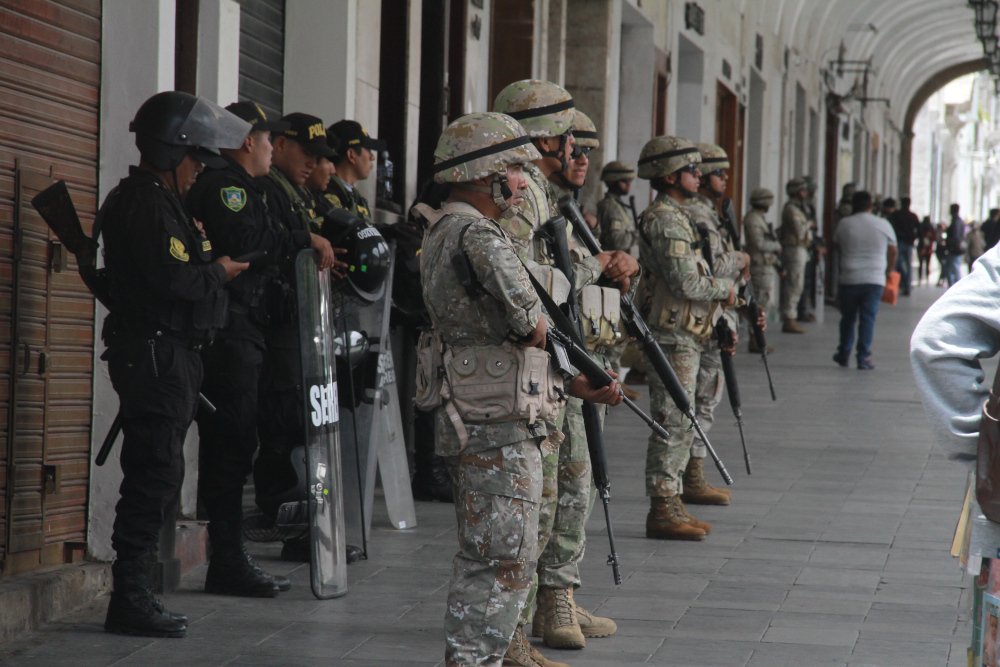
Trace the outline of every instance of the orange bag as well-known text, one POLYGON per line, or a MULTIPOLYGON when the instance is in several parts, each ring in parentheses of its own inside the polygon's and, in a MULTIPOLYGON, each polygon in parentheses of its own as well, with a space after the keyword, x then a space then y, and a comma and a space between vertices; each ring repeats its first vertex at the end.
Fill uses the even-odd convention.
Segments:
POLYGON ((888 276, 881 299, 882 302, 892 305, 896 304, 898 299, 901 274, 896 271, 892 271, 888 276))

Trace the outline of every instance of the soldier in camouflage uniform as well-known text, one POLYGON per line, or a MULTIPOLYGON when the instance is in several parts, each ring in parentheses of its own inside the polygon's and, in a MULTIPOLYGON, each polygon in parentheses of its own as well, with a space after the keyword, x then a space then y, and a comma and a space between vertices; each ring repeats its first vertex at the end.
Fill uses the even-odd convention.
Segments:
POLYGON ((620 161, 612 161, 605 166, 601 173, 601 179, 607 187, 607 192, 597 205, 601 244, 604 249, 625 251, 635 257, 638 253, 638 236, 633 215, 628 203, 622 201, 622 197, 628 195, 636 173, 634 168, 620 161))
MULTIPOLYGON (((748 277, 750 258, 746 253, 736 250, 733 239, 723 226, 715 204, 725 193, 730 164, 726 153, 720 146, 700 142, 697 146, 701 159, 701 192, 692 198, 685 199, 682 205, 698 229, 703 242, 707 241, 709 248, 703 248, 703 256, 712 258, 711 266, 714 276, 738 283, 748 277)), ((715 336, 710 336, 703 345, 695 392, 695 411, 706 433, 714 423, 714 413, 723 396, 724 382, 721 366, 720 346, 715 336)), ((684 473, 682 501, 689 504, 710 505, 728 505, 731 501, 730 490, 712 487, 704 476, 704 462, 707 452, 700 440, 692 443, 691 455, 684 473)), ((722 317, 726 319, 735 339, 739 324, 735 306, 723 309, 722 317)), ((706 522, 692 519, 693 524, 710 534, 711 526, 706 522)), ((735 347, 735 341, 726 352, 731 353, 735 347)))
MULTIPOLYGON (((781 264, 782 247, 776 236, 773 226, 765 217, 774 199, 773 191, 762 188, 756 188, 750 194, 751 211, 744 217, 743 223, 746 242, 746 249, 751 259, 751 278, 754 296, 762 310, 769 312, 775 301, 779 268, 781 264)), ((749 350, 752 354, 762 352, 756 346, 755 338, 750 336, 749 350)))
MULTIPOLYGON (((587 508, 592 492, 591 471, 579 404, 572 401, 560 425, 566 437, 557 450, 543 456, 543 494, 539 525, 540 562, 538 576, 538 623, 533 625, 546 639, 546 645, 561 648, 583 648, 586 636, 607 636, 615 632, 616 624, 610 619, 595 616, 573 603, 573 589, 579 585, 578 561, 583 552, 583 531, 574 528, 580 521, 567 517, 571 526, 556 529, 557 515, 562 507, 587 508), (552 535, 559 535, 558 544, 553 550, 546 550, 552 535), (550 616, 555 619, 553 623, 544 623, 550 616)), ((536 274, 542 284, 569 283, 560 271, 551 266, 553 261, 542 234, 535 234, 549 218, 558 214, 556 204, 559 194, 551 182, 552 176, 566 171, 575 141, 571 131, 574 118, 573 100, 568 92, 554 83, 536 80, 525 80, 509 84, 498 95, 493 108, 520 120, 542 157, 524 168, 528 183, 524 202, 501 219, 501 224, 512 237, 530 266, 541 265, 536 274)), ((571 237, 569 245, 573 256, 577 291, 595 283, 603 273, 613 280, 626 280, 638 270, 637 264, 623 253, 605 252, 593 257, 571 237)), ((528 640, 518 629, 506 660, 508 664, 522 665, 528 640)), ((531 605, 530 597, 523 619, 527 623, 531 605)))
MULTIPOLYGON (((649 324, 693 405, 705 345, 724 306, 732 306, 737 298, 733 280, 711 276, 701 250, 701 238, 690 215, 682 204, 696 196, 699 182, 701 155, 693 144, 681 138, 661 136, 647 142, 640 155, 638 176, 649 180, 658 195, 639 218, 640 254, 644 277, 643 291, 649 304, 649 324)), ((686 418, 670 399, 658 377, 649 375, 651 410, 654 416, 671 434, 667 440, 653 433, 648 442, 646 469, 646 490, 651 502, 646 524, 646 537, 656 539, 702 540, 707 534, 686 511, 680 497, 684 490, 684 476, 692 450, 693 435, 686 418)))
POLYGON ((785 273, 781 298, 782 331, 786 333, 806 333, 796 322, 798 313, 798 304, 804 288, 804 274, 813 240, 813 232, 805 208, 808 195, 807 185, 804 179, 798 177, 790 180, 786 186, 786 192, 790 199, 785 205, 782 215, 780 238, 783 247, 782 262, 785 273))
MULTIPOLYGON (((421 257, 424 297, 433 326, 443 346, 445 376, 435 425, 438 453, 448 458, 456 485, 455 501, 460 549, 455 558, 445 620, 447 666, 498 665, 505 654, 528 595, 537 555, 538 508, 541 497, 541 450, 547 435, 555 430, 554 420, 560 406, 559 380, 551 370, 544 350, 547 325, 537 296, 509 238, 494 221, 518 197, 524 181, 520 166, 538 155, 517 122, 501 113, 478 113, 459 118, 444 131, 435 152, 435 181, 453 185, 442 209, 425 212, 429 225, 421 257), (528 369, 540 360, 547 374, 537 398, 520 394, 519 370, 508 371, 501 382, 491 370, 510 359, 513 369, 528 369), (507 405, 508 394, 515 407, 482 416, 481 385, 462 385, 469 376, 490 369, 478 382, 500 387, 496 405, 507 405), (465 264, 465 277, 456 267, 465 264)), ((617 402, 617 385, 594 391, 580 376, 567 387, 570 393, 607 403, 617 402)))

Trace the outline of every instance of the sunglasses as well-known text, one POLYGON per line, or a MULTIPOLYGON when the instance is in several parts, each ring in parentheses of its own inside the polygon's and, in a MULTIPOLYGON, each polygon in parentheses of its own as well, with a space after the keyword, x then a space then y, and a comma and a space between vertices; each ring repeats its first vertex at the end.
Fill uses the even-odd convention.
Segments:
POLYGON ((724 170, 718 169, 708 173, 708 176, 714 176, 720 178, 728 178, 728 173, 724 170))
POLYGON ((591 151, 593 147, 585 147, 574 145, 571 149, 571 159, 576 160, 583 156, 587 156, 591 151))
POLYGON ((700 173, 697 164, 690 164, 678 170, 680 172, 684 172, 693 175, 697 175, 700 173))

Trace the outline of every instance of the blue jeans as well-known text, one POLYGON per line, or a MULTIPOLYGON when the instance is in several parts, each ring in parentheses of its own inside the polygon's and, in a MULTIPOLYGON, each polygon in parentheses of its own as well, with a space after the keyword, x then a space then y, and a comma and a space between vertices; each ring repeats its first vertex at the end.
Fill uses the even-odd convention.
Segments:
POLYGON ((884 285, 872 284, 846 285, 840 284, 838 293, 841 314, 840 327, 840 340, 837 355, 846 360, 849 356, 854 343, 856 322, 860 319, 857 327, 858 334, 857 357, 859 361, 870 356, 874 333, 875 320, 879 307, 884 285))
POLYGON ((911 290, 913 249, 913 245, 899 244, 896 265, 896 269, 901 275, 901 281, 900 290, 902 294, 909 294, 911 290))
POLYGON ((944 272, 944 276, 949 287, 955 284, 961 277, 961 267, 963 256, 961 255, 950 255, 945 259, 944 272))

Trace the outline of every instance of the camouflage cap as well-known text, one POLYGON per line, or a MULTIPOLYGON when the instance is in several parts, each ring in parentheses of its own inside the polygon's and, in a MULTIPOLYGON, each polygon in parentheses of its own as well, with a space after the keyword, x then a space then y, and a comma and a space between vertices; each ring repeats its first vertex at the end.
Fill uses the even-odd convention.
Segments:
POLYGON ((522 164, 539 159, 540 155, 519 123, 508 115, 492 112, 481 112, 465 115, 455 120, 445 129, 438 141, 434 154, 434 181, 440 183, 459 183, 473 181, 490 175, 504 173, 509 164, 522 164))
POLYGON ((575 140, 577 146, 594 148, 595 149, 600 147, 600 142, 598 138, 597 128, 591 119, 584 113, 578 109, 574 109, 574 116, 572 126, 572 130, 575 140))
POLYGON ((796 177, 789 180, 786 185, 786 192, 789 196, 797 194, 800 191, 808 187, 804 178, 800 177, 796 177))
POLYGON ((641 151, 638 163, 638 177, 645 179, 651 179, 672 174, 687 166, 700 164, 701 156, 697 148, 692 142, 678 137, 666 136, 659 136, 652 139, 645 144, 641 151))
POLYGON ((501 90, 494 103, 494 111, 507 114, 521 123, 528 135, 533 138, 555 137, 564 134, 571 129, 574 117, 573 111, 574 107, 572 96, 563 88, 557 84, 547 81, 532 79, 527 79, 511 83, 501 90))
POLYGON ((750 202, 752 206, 769 207, 773 202, 775 195, 771 190, 764 188, 755 188, 750 194, 750 202))
POLYGON ((636 172, 635 168, 623 162, 615 160, 606 164, 602 170, 601 175, 601 180, 606 183, 610 183, 625 180, 632 180, 636 178, 636 172))
POLYGON ((702 158, 702 167, 703 171, 708 172, 720 169, 730 169, 730 164, 728 156, 725 150, 721 147, 715 144, 707 143, 699 143, 696 145, 702 158))

